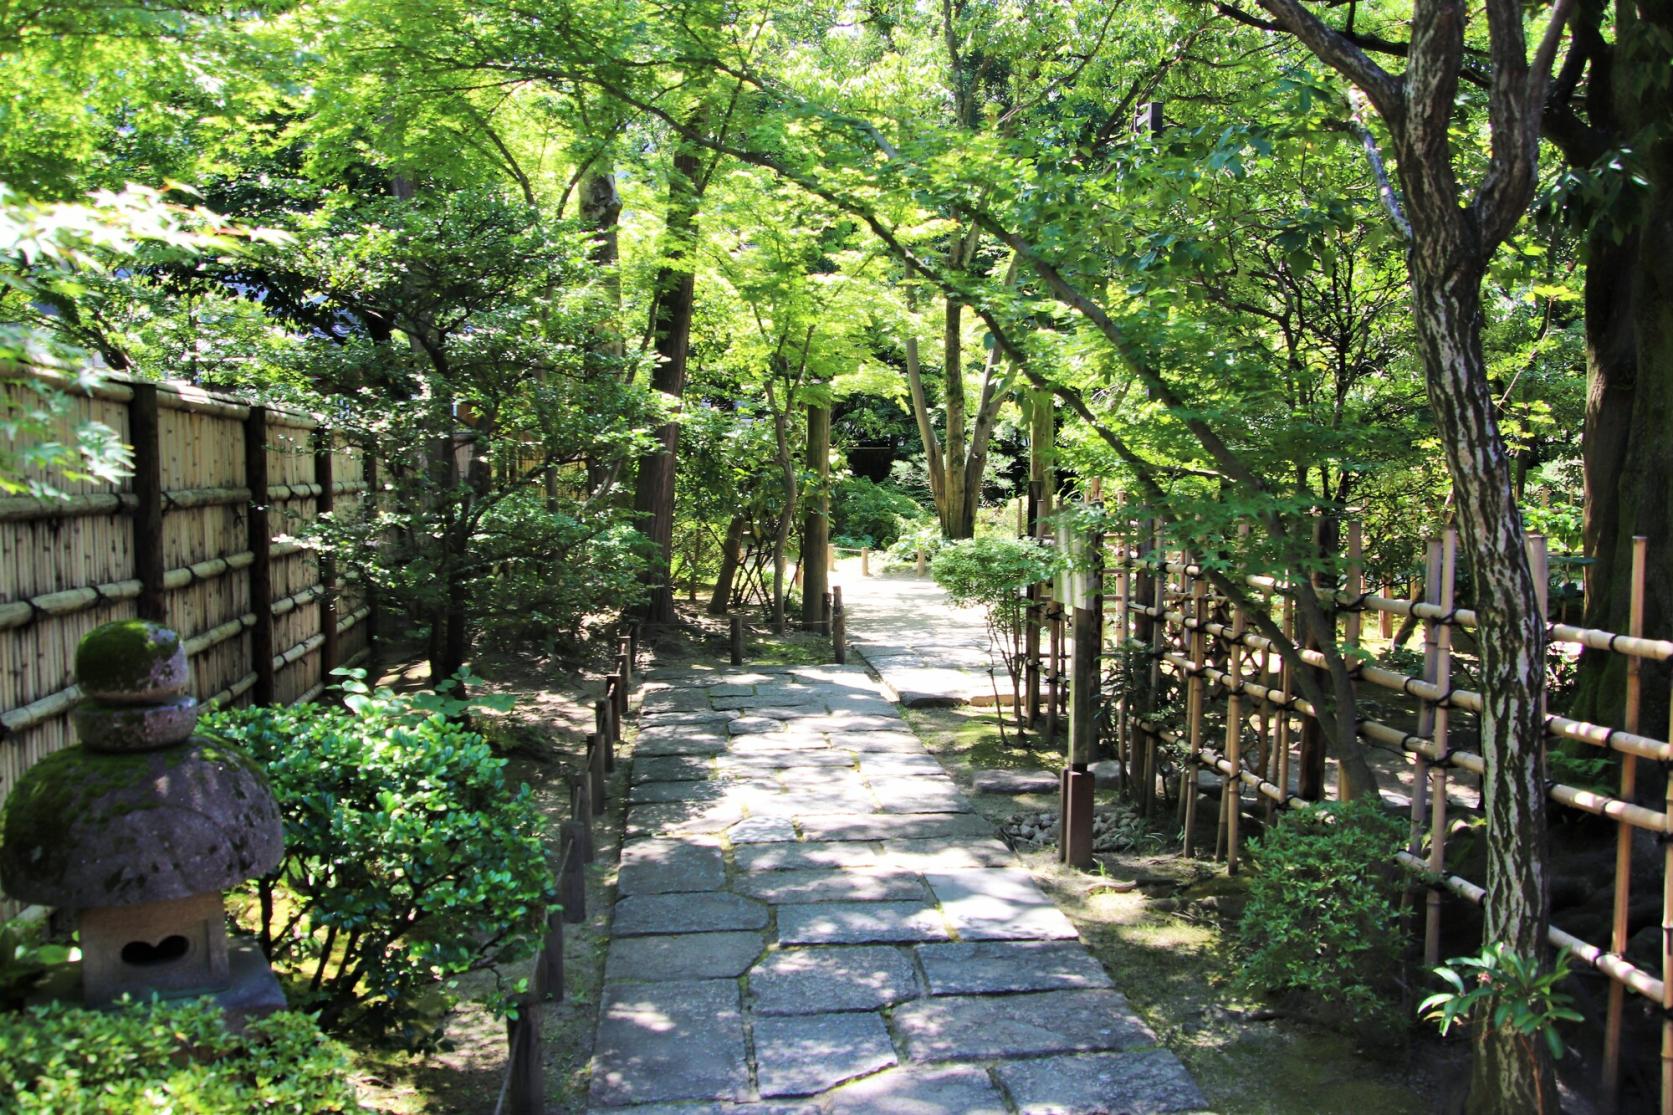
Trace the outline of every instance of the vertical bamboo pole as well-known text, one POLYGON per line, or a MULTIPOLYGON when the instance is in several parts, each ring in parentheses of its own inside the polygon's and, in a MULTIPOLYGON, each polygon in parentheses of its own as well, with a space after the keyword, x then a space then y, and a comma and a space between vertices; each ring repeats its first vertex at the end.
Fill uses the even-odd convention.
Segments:
MULTIPOLYGON (((1430 872, 1438 876, 1444 874, 1447 814, 1447 774, 1449 702, 1437 702, 1433 712, 1432 736, 1438 760, 1430 769, 1430 817, 1431 835, 1428 866, 1430 872)), ((1447 616, 1436 624, 1435 683, 1445 694, 1451 691, 1451 641, 1455 591, 1456 563, 1458 534, 1456 528, 1448 527, 1443 534, 1439 606, 1447 616)), ((1427 897, 1425 931, 1425 964, 1432 966, 1440 962, 1441 896, 1440 888, 1431 888, 1427 897)))
MULTIPOLYGON (((1628 916, 1630 888, 1632 828, 1624 820, 1617 824, 1616 860, 1610 950, 1618 956, 1625 957, 1628 938, 1628 916)), ((1603 1077, 1606 1109, 1614 1109, 1618 1103, 1620 1080, 1620 1053, 1625 987, 1612 979, 1609 983, 1605 1030, 1603 1077)), ((1633 538, 1631 572, 1628 635, 1635 638, 1642 637, 1646 580, 1647 536, 1639 535, 1633 538)), ((1637 655, 1628 655, 1626 666, 1627 670, 1623 727, 1628 733, 1639 732, 1642 676, 1642 661, 1637 655)), ((1618 796, 1622 802, 1633 802, 1636 790, 1636 756, 1626 752, 1621 758, 1618 796)))
MULTIPOLYGON (((331 673, 339 664, 337 600, 336 596, 337 566, 331 550, 328 546, 318 559, 318 572, 321 591, 318 610, 318 621, 322 642, 319 654, 319 682, 323 687, 331 683, 331 673)), ((334 514, 334 478, 333 459, 334 437, 330 429, 320 428, 315 431, 314 476, 320 491, 316 498, 316 516, 321 519, 334 514)))
MULTIPOLYGON (((1184 855, 1189 858, 1193 852, 1198 793, 1198 772, 1202 740, 1203 670, 1206 650, 1200 624, 1205 619, 1206 603, 1206 585, 1203 579, 1186 572, 1181 575, 1189 584, 1191 605, 1187 615, 1197 625, 1189 628, 1191 670, 1187 685, 1188 753, 1182 771, 1181 793, 1184 800, 1184 855)), ((1192 557, 1182 553, 1182 565, 1189 567, 1192 557)))
POLYGON ((833 597, 829 591, 821 594, 820 613, 820 620, 818 626, 819 634, 829 637, 831 631, 832 617, 834 604, 833 597))
MULTIPOLYGON (((1118 542, 1116 625, 1116 644, 1120 649, 1123 665, 1130 661, 1131 605, 1132 572, 1130 552, 1124 532, 1118 542)), ((1117 757, 1122 774, 1123 787, 1129 786, 1137 769, 1136 755, 1132 740, 1130 699, 1131 687, 1124 668, 1123 673, 1123 690, 1118 694, 1119 704, 1117 710, 1117 757)), ((1124 517, 1123 523, 1124 531, 1130 524, 1124 517)))
POLYGON ((136 609, 139 618, 161 623, 168 621, 164 574, 162 480, 160 426, 156 385, 144 383, 132 383, 132 399, 128 403, 129 433, 132 445, 133 489, 135 504, 132 515, 134 575, 142 583, 136 609))
MULTIPOLYGON (((1222 794, 1222 814, 1226 837, 1225 843, 1228 874, 1236 874, 1238 869, 1238 850, 1241 803, 1241 780, 1242 758, 1241 754, 1243 701, 1239 691, 1242 682, 1244 649, 1242 641, 1246 628, 1247 618, 1242 605, 1234 605, 1232 629, 1233 635, 1228 651, 1231 689, 1228 697, 1226 755, 1233 772, 1225 779, 1222 794)), ((1240 529, 1241 534, 1248 533, 1247 526, 1240 529)))
MULTIPOLYGON (((1153 519, 1150 524, 1151 556, 1159 565, 1150 581, 1150 601, 1153 615, 1149 629, 1148 687, 1143 710, 1148 717, 1154 714, 1162 682, 1162 654, 1166 640, 1165 597, 1167 582, 1163 529, 1161 519, 1153 519)), ((1145 739, 1141 799, 1141 816, 1148 818, 1154 806, 1156 779, 1156 757, 1158 741, 1153 725, 1146 723, 1140 727, 1145 739)))
POLYGON ((862 547, 860 557, 861 563, 860 574, 863 578, 871 575, 869 566, 870 564, 870 547, 862 547))
POLYGON ((1046 735, 1048 743, 1055 744, 1058 733, 1060 710, 1061 655, 1063 638, 1062 609, 1061 602, 1053 600, 1047 606, 1048 629, 1047 711, 1046 720, 1046 735))
POLYGON ((267 447, 267 412, 265 407, 252 406, 244 422, 245 486, 251 491, 246 516, 246 544, 253 558, 248 573, 249 608, 255 619, 251 631, 251 664, 256 677, 251 693, 254 705, 268 705, 275 701, 275 681, 272 602, 271 541, 267 447))
POLYGON ((1066 602, 1072 610, 1072 654, 1070 672, 1068 764, 1062 775, 1060 823, 1060 852, 1062 861, 1074 867, 1085 868, 1091 866, 1093 838, 1093 776, 1088 768, 1095 759, 1099 653, 1101 649, 1102 531, 1089 531, 1085 547, 1088 567, 1084 573, 1070 574, 1080 582, 1073 599, 1066 602))
MULTIPOLYGON (((1423 840, 1428 814, 1428 758, 1420 752, 1414 752, 1410 828, 1408 850, 1414 856, 1423 857, 1423 840)), ((1423 602, 1438 606, 1440 602, 1443 571, 1443 544, 1439 538, 1427 540, 1424 572, 1421 582, 1413 581, 1411 597, 1413 603, 1423 602)), ((1422 678, 1426 683, 1437 684, 1436 656, 1438 647, 1435 636, 1436 626, 1435 620, 1423 619, 1424 655, 1422 678)), ((1416 735, 1433 741, 1434 707, 1431 701, 1419 699, 1416 735)))
MULTIPOLYGON (((1291 730, 1289 702, 1292 677, 1289 663, 1280 657, 1278 684, 1280 700, 1274 732, 1274 748, 1276 756, 1276 773, 1274 781, 1281 789, 1285 802, 1291 798, 1290 786, 1291 730)), ((1285 595, 1282 608, 1282 624, 1285 637, 1294 643, 1294 604, 1293 597, 1285 595)))
MULTIPOLYGON (((1662 967, 1663 981, 1660 1108, 1662 1115, 1673 1115, 1673 777, 1666 780, 1662 836, 1663 858, 1662 967)), ((1673 741, 1673 699, 1669 700, 1670 713, 1667 738, 1673 741)))

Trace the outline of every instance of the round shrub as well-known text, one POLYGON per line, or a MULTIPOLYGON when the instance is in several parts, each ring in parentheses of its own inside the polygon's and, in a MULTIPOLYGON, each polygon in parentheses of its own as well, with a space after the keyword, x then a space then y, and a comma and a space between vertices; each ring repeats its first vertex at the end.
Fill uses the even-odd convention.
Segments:
POLYGON ((555 896, 543 840, 543 819, 527 786, 507 788, 504 765, 482 738, 412 700, 350 682, 345 711, 311 704, 226 711, 205 718, 204 730, 247 749, 265 768, 285 822, 286 855, 277 872, 254 883, 255 900, 244 913, 268 957, 294 981, 293 995, 319 1011, 328 1030, 369 1029, 413 1046, 424 1044, 446 999, 445 979, 532 955, 555 896))
POLYGON ((1240 938, 1248 957, 1244 970, 1250 986, 1264 992, 1302 992, 1314 995, 1325 1013, 1341 1013, 1354 1022, 1370 1025, 1398 1024, 1400 1013, 1395 1009, 1405 944, 1398 908, 1401 881, 1393 858, 1405 839, 1404 825, 1370 802, 1325 803, 1283 813, 1274 829, 1249 844, 1251 864, 1248 899, 1240 924, 1240 938))
POLYGON ((0 1014, 0 1109, 30 1115, 154 1115, 158 1112, 201 1115, 261 1112, 276 1115, 313 1115, 360 1111, 349 1076, 349 1058, 343 1046, 322 1036, 315 1022, 304 1014, 282 1012, 250 1022, 242 1034, 230 1034, 212 1001, 130 1004, 111 1011, 93 1011, 62 1004, 33 1007, 22 1013, 0 1014))

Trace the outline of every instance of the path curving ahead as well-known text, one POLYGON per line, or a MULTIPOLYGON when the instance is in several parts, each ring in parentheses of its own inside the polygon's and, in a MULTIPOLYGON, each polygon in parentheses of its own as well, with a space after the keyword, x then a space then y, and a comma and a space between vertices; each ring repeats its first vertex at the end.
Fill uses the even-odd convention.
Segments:
POLYGON ((1185 1070, 1135 1013, 1062 915, 917 739, 863 667, 821 666, 649 674, 632 758, 625 832, 591 1079, 592 1111, 869 1112, 914 1115, 990 1112, 1157 1112, 1201 1110, 1206 1102, 1185 1070))

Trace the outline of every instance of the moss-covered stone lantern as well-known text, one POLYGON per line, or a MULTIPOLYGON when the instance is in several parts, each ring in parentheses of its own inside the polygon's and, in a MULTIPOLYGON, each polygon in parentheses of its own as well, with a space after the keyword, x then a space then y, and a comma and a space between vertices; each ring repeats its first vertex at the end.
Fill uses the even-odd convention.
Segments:
POLYGON ((127 621, 103 625, 81 640, 75 666, 85 700, 73 713, 80 744, 52 754, 28 770, 8 795, 0 828, 0 888, 15 899, 75 910, 81 935, 83 996, 90 1005, 105 1005, 122 996, 216 994, 229 1010, 244 1014, 282 1008, 283 998, 260 953, 246 942, 228 949, 222 891, 275 868, 283 852, 283 833, 276 803, 258 767, 244 754, 194 735, 198 702, 187 694, 189 675, 185 649, 175 632, 151 622, 127 621))

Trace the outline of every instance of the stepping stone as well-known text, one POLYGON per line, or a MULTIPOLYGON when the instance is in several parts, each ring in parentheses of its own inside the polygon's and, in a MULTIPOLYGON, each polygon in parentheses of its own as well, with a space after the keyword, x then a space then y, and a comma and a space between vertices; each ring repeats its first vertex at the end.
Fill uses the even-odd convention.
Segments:
POLYGON ((636 753, 632 763, 631 780, 635 784, 649 782, 698 781, 713 778, 714 768, 708 759, 696 756, 678 756, 644 757, 642 753, 636 753))
POLYGON ((686 781, 640 782, 630 786, 628 801, 633 804, 644 804, 693 801, 713 801, 725 796, 727 788, 710 781, 686 781))
POLYGON ((751 684, 718 683, 707 686, 706 695, 713 703, 711 707, 720 708, 725 708, 729 706, 718 703, 719 700, 734 700, 754 697, 756 691, 755 686, 751 684))
POLYGON ((938 838, 886 840, 883 845, 883 855, 886 861, 905 869, 920 872, 949 872, 968 868, 1011 867, 1018 865, 1015 853, 1000 841, 987 834, 985 839, 938 838))
POLYGON ((753 1029, 760 1094, 766 1098, 814 1094, 850 1079, 896 1065, 894 1048, 880 1016, 873 1014, 838 1013, 790 1017, 756 1019, 753 1029))
POLYGON ((1047 939, 1075 939, 1078 935, 1072 923, 1044 894, 1025 870, 1018 868, 997 868, 926 874, 926 878, 943 909, 946 919, 962 940, 1047 939))
POLYGON ((635 805, 629 808, 624 827, 625 834, 629 837, 668 834, 676 835, 718 833, 742 818, 742 806, 734 801, 722 800, 714 802, 672 802, 635 805))
POLYGON ((873 791, 885 812, 904 814, 955 813, 970 812, 970 804, 950 778, 940 776, 899 776, 873 781, 873 791))
POLYGON ((686 712, 705 712, 710 710, 708 695, 701 690, 686 690, 666 689, 645 693, 640 704, 641 716, 659 715, 686 712))
POLYGON ((732 980, 689 980, 639 985, 607 984, 603 994, 593 1059, 589 1100, 594 1105, 608 1106, 688 1100, 732 1100, 745 1098, 749 1085, 738 985, 732 980))
POLYGON ((908 732, 897 730, 887 731, 835 731, 830 734, 831 746, 851 751, 868 752, 890 752, 915 755, 928 755, 921 740, 908 732))
POLYGON ((679 841, 646 840, 629 843, 623 847, 618 878, 618 892, 623 897, 664 893, 720 890, 725 884, 724 855, 718 846, 679 841))
POLYGON ((704 708, 660 711, 642 711, 639 718, 640 733, 677 730, 682 728, 716 730, 729 719, 729 714, 704 708))
MULTIPOLYGON (((946 774, 945 768, 927 751, 914 752, 866 752, 857 756, 861 773, 868 778, 882 777, 946 774)), ((883 733, 866 733, 861 735, 874 737, 883 733)))
POLYGON ((907 815, 874 813, 870 814, 838 814, 805 816, 800 819, 803 833, 810 840, 857 840, 870 841, 935 837, 991 837, 993 830, 991 824, 979 816, 968 813, 921 814, 907 815))
MULTIPOLYGON (((732 752, 717 759, 716 764, 720 772, 775 771, 792 766, 840 769, 854 767, 854 756, 828 748, 786 748, 778 741, 772 746, 732 752)), ((751 737, 740 737, 740 742, 751 737)))
POLYGON ((793 824, 789 818, 765 817, 752 817, 731 826, 726 832, 733 845, 764 844, 775 844, 795 841, 796 835, 793 824))
POLYGON ((753 692, 755 686, 769 683, 775 680, 774 676, 758 672, 741 672, 715 675, 709 675, 704 681, 697 683, 705 686, 711 696, 737 695, 744 692, 753 692))
POLYGON ((767 924, 768 906, 755 900, 724 892, 641 895, 621 899, 614 907, 611 928, 612 937, 641 936, 763 929, 767 924))
POLYGON ((737 885, 740 892, 776 905, 795 903, 842 901, 926 900, 931 896, 920 876, 901 872, 868 870, 813 869, 765 872, 745 877, 737 885))
POLYGON ((807 717, 799 722, 803 728, 814 731, 860 733, 882 731, 905 732, 905 722, 897 715, 877 715, 836 713, 820 716, 807 717))
POLYGON ((749 971, 749 990, 754 1012, 759 1015, 804 1014, 832 1011, 874 1010, 918 996, 918 986, 910 958, 899 949, 885 946, 857 946, 785 949, 768 953, 749 971))
POLYGON ((996 1068, 1000 1080, 1025 1115, 1096 1115, 1116 1110, 1128 1115, 1157 1115, 1168 1112, 1207 1110, 1209 1102, 1172 1051, 1161 1049, 1130 1053, 1098 1053, 1043 1058, 1035 1060, 1001 1062, 996 1068))
POLYGON ((833 716, 844 716, 861 715, 885 717, 898 720, 898 712, 892 704, 881 696, 873 694, 851 693, 853 694, 833 695, 825 699, 833 716))
POLYGON ((938 909, 929 902, 890 901, 886 902, 833 902, 777 907, 780 944, 859 944, 948 940, 948 934, 938 909))
POLYGON ((789 871, 820 867, 871 867, 879 862, 878 854, 870 845, 854 842, 798 842, 738 848, 734 853, 738 868, 746 872, 789 871))
POLYGON ((1117 1051, 1158 1045, 1157 1037, 1140 1019, 1120 993, 1109 990, 1065 990, 998 996, 965 996, 917 1000, 896 1007, 893 1017, 896 1029, 904 1038, 909 1057, 914 1061, 977 1060, 1075 1052, 1117 1051))
POLYGON ((763 935, 757 932, 718 932, 618 938, 610 942, 605 977, 607 981, 668 981, 702 979, 735 979, 747 971, 765 949, 763 935))
POLYGON ((716 756, 726 751, 726 739, 711 733, 671 729, 664 733, 658 733, 647 738, 647 733, 642 731, 632 747, 635 761, 643 758, 673 756, 716 756))
POLYGON ((1058 792, 1060 784, 1059 774, 1043 770, 983 770, 977 772, 973 779, 973 790, 982 793, 1011 795, 1058 792))
POLYGON ((833 1092, 827 1098, 827 1111, 832 1115, 876 1115, 882 1111, 898 1115, 1004 1115, 1009 1109, 985 1070, 972 1066, 923 1067, 907 1066, 886 1071, 833 1092))
POLYGON ((933 995, 987 994, 1089 988, 1111 989, 1111 979, 1094 957, 1079 942, 1055 941, 962 941, 951 943, 922 945, 916 950, 933 995))
POLYGON ((711 689, 712 708, 731 711, 755 711, 760 715, 774 715, 780 711, 785 714, 774 718, 785 719, 816 712, 823 714, 825 706, 823 701, 818 699, 803 699, 800 695, 786 694, 778 687, 772 687, 767 693, 742 695, 717 695, 711 689))
POLYGON ((751 714, 733 719, 727 725, 729 733, 734 736, 753 734, 776 733, 784 729, 784 721, 770 717, 751 714))
POLYGON ((751 815, 790 818, 837 809, 843 809, 858 813, 876 809, 876 804, 868 790, 860 789, 839 789, 826 795, 808 790, 782 791, 761 795, 750 800, 751 815))

